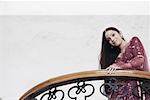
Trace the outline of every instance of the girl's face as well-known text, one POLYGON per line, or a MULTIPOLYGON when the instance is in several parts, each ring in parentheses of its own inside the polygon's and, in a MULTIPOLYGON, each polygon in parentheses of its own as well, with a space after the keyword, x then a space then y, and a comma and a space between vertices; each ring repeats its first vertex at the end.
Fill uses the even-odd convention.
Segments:
POLYGON ((121 36, 121 34, 116 31, 113 30, 109 30, 105 32, 105 36, 107 41, 113 46, 120 46, 123 40, 121 36))

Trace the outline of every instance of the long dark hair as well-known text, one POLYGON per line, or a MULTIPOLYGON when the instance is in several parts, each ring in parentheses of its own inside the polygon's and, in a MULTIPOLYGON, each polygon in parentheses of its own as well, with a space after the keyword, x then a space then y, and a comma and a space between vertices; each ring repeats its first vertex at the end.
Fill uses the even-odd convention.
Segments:
MULTIPOLYGON (((119 33, 117 34, 121 34, 119 30, 117 28, 113 27, 109 27, 105 29, 103 33, 102 40, 102 45, 100 55, 99 59, 100 58, 99 62, 101 69, 105 69, 110 65, 115 62, 115 61, 117 57, 121 51, 122 50, 118 47, 114 47, 106 40, 105 33, 110 30, 114 30, 115 31, 119 33)), ((124 41, 124 38, 123 39, 124 41)))

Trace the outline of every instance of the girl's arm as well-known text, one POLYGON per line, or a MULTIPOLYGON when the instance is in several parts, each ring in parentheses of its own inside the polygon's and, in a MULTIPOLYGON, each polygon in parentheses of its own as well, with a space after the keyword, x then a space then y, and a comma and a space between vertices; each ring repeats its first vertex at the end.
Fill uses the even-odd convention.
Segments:
POLYGON ((118 65, 119 66, 123 69, 133 69, 131 68, 137 69, 141 69, 142 65, 144 62, 144 57, 145 59, 144 53, 144 49, 142 44, 138 38, 137 37, 133 37, 131 41, 132 53, 134 57, 133 59, 132 59, 128 62, 127 63, 123 62, 124 61, 120 58, 117 58, 114 64, 118 65))

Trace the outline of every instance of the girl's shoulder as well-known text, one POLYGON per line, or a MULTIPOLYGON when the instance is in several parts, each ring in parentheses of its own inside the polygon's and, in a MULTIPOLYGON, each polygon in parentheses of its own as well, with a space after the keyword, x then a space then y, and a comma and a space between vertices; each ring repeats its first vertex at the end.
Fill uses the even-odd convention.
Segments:
POLYGON ((141 43, 140 39, 136 36, 135 36, 131 38, 130 43, 139 43, 140 42, 141 43))
POLYGON ((142 47, 143 49, 143 45, 139 38, 135 36, 136 37, 132 37, 132 39, 130 41, 130 48, 131 46, 134 50, 135 47, 138 48, 142 47))

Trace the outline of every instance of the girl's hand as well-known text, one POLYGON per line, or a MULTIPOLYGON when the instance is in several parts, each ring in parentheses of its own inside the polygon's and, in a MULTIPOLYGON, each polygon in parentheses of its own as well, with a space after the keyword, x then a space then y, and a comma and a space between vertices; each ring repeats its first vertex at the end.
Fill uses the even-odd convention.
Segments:
POLYGON ((111 64, 108 68, 104 69, 108 71, 108 74, 112 74, 115 73, 116 69, 121 69, 121 67, 117 66, 119 65, 113 64, 112 65, 111 64))

